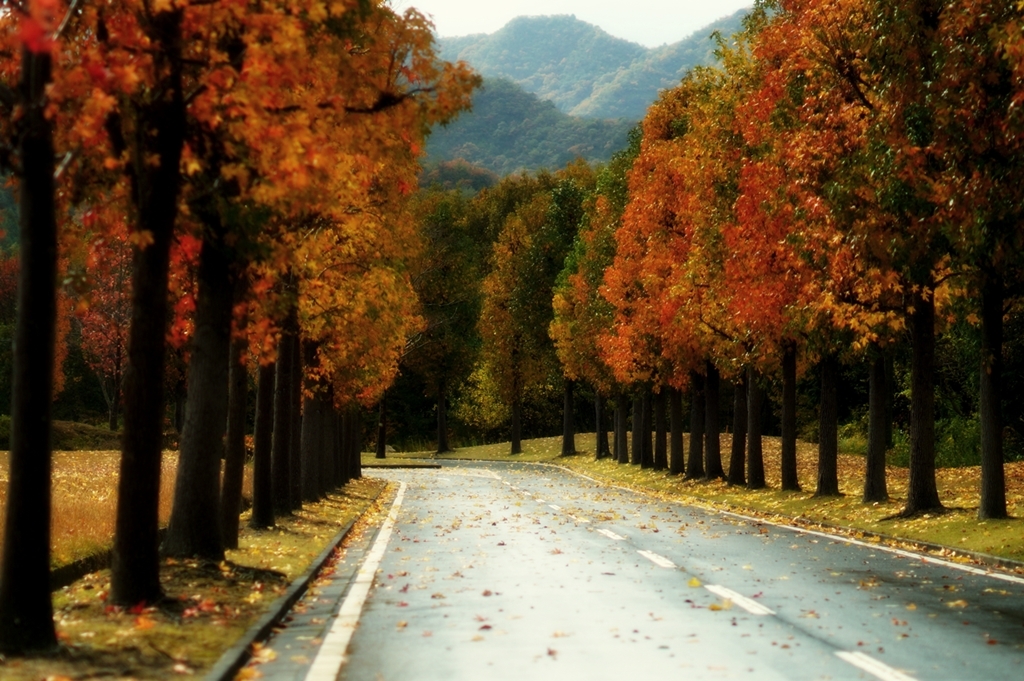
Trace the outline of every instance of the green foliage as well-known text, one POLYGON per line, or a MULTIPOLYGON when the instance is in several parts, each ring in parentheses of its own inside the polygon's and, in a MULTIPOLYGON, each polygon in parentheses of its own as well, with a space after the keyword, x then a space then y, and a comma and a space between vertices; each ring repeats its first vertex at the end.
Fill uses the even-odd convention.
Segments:
POLYGON ((447 60, 464 59, 487 78, 507 78, 543 99, 552 101, 562 112, 584 117, 641 119, 660 89, 673 87, 691 67, 714 63, 716 43, 710 38, 715 31, 728 36, 740 30, 742 20, 749 10, 742 10, 708 26, 679 42, 652 49, 614 37, 597 27, 569 16, 518 17, 493 34, 441 39, 442 57, 447 60))
POLYGON ((441 161, 430 167, 424 169, 420 177, 420 187, 427 189, 439 189, 444 191, 457 190, 464 194, 473 195, 484 189, 494 186, 499 181, 499 177, 493 172, 485 168, 470 163, 462 159, 457 159, 450 161, 441 161))
POLYGON ((518 172, 561 167, 578 157, 590 162, 605 161, 626 142, 627 133, 632 124, 625 120, 597 120, 572 117, 560 111, 550 102, 528 93, 511 81, 503 78, 486 79, 483 89, 474 96, 473 111, 465 113, 446 127, 435 129, 427 143, 428 165, 454 159, 461 159, 503 176, 518 172))

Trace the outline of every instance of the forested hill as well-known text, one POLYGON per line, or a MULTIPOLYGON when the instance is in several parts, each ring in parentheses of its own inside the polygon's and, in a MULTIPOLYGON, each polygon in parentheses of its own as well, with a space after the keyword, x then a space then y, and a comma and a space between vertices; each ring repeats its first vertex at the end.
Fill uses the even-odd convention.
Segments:
POLYGON ((651 49, 610 35, 600 28, 567 15, 517 18, 495 33, 440 39, 442 58, 451 61, 463 58, 486 78, 503 77, 513 81, 542 99, 552 101, 564 113, 592 118, 641 120, 660 89, 674 87, 691 67, 713 62, 714 42, 709 38, 715 30, 727 37, 738 31, 748 10, 741 10, 698 31, 680 42, 651 49))
POLYGON ((595 120, 570 116, 558 110, 553 104, 525 91, 510 80, 502 78, 487 78, 483 89, 474 96, 472 112, 463 114, 447 127, 436 127, 428 140, 428 167, 447 160, 462 159, 503 176, 521 170, 533 171, 543 168, 554 170, 579 157, 592 161, 604 161, 626 145, 628 132, 634 123, 628 120, 595 120))

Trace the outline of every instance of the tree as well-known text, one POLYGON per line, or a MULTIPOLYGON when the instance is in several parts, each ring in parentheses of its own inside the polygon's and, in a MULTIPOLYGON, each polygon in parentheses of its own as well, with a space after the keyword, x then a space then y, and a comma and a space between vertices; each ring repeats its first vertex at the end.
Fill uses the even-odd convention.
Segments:
MULTIPOLYGON (((47 91, 52 75, 54 53, 53 42, 60 15, 56 2, 36 2, 29 4, 27 16, 2 19, 10 52, 20 54, 20 82, 17 89, 3 85, 5 135, 16 149, 20 175, 20 260, 13 368, 10 458, 3 559, 0 568, 0 650, 17 654, 56 646, 50 590, 51 406, 53 395, 57 292, 56 288, 58 249, 54 178, 55 158, 53 127, 45 111, 51 104, 47 91), (12 131, 15 105, 20 108, 21 123, 12 131), (20 39, 12 37, 15 28, 20 29, 20 39)), ((3 159, 8 167, 12 159, 3 159)))
POLYGON ((87 265, 94 278, 88 294, 88 305, 79 315, 82 329, 83 349, 88 363, 99 379, 108 408, 108 421, 110 430, 117 430, 121 405, 121 387, 127 351, 127 338, 130 315, 130 298, 131 248, 128 238, 127 224, 118 215, 91 209, 83 217, 84 228, 89 229, 92 221, 106 218, 118 220, 118 225, 100 230, 100 236, 91 240, 87 265))
POLYGON ((480 285, 486 244, 472 231, 466 216, 468 202, 460 192, 429 190, 417 195, 412 209, 418 220, 423 244, 422 255, 414 262, 411 280, 419 301, 426 328, 410 340, 410 345, 402 360, 404 365, 422 378, 429 396, 435 400, 437 413, 437 452, 442 453, 452 449, 448 440, 447 405, 451 391, 468 379, 479 348, 479 337, 476 327, 481 301, 480 285))

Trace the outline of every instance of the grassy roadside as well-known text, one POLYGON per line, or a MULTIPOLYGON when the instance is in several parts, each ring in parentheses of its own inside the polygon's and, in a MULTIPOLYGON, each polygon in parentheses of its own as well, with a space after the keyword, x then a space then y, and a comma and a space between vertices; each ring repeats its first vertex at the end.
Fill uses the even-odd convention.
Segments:
MULTIPOLYGON (((524 455, 510 456, 508 443, 460 449, 451 453, 435 456, 428 452, 396 454, 394 460, 420 461, 424 458, 546 462, 559 465, 609 484, 620 485, 650 493, 661 498, 751 514, 784 522, 845 528, 853 536, 881 534, 909 542, 928 542, 970 552, 982 553, 1024 562, 1024 475, 1024 462, 1006 464, 1006 475, 1010 520, 980 521, 976 518, 980 471, 977 467, 939 469, 937 476, 939 494, 948 511, 910 519, 886 519, 900 511, 905 504, 908 475, 906 468, 888 467, 889 502, 868 504, 861 503, 864 458, 856 455, 839 455, 840 498, 814 498, 817 452, 815 444, 798 443, 799 479, 804 492, 784 492, 780 490, 780 439, 765 437, 764 452, 768 489, 756 491, 730 486, 721 481, 683 481, 680 477, 605 460, 597 461, 593 459, 594 436, 583 434, 576 437, 578 455, 561 458, 561 440, 557 437, 523 441, 524 455)), ((727 433, 722 436, 722 450, 727 456, 732 440, 727 433)), ((951 554, 953 559, 968 560, 951 554)))
POLYGON ((279 519, 277 527, 265 531, 243 530, 238 551, 229 551, 224 563, 165 559, 161 567, 161 578, 167 597, 158 607, 121 609, 107 604, 109 570, 96 572, 53 595, 60 649, 54 655, 0 660, 0 677, 8 681, 62 680, 100 677, 162 679, 203 674, 248 629, 297 576, 301 575, 343 526, 361 516, 347 542, 371 527, 386 509, 385 482, 368 477, 352 483, 317 504, 309 504, 291 517, 279 519))

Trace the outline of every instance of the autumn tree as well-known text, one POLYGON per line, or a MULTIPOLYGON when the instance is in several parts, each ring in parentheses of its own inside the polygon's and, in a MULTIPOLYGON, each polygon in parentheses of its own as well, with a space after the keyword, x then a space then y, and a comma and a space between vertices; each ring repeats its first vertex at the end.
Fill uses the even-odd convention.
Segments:
POLYGON ((426 326, 422 332, 411 339, 409 348, 402 360, 404 365, 421 377, 428 395, 435 400, 437 421, 437 450, 440 454, 451 449, 448 437, 447 411, 450 393, 469 377, 479 346, 479 338, 476 326, 481 300, 480 288, 486 244, 481 241, 479 234, 472 233, 466 219, 467 201, 458 191, 427 190, 417 197, 413 210, 418 220, 420 236, 423 241, 422 255, 413 263, 412 282, 417 294, 426 326))

